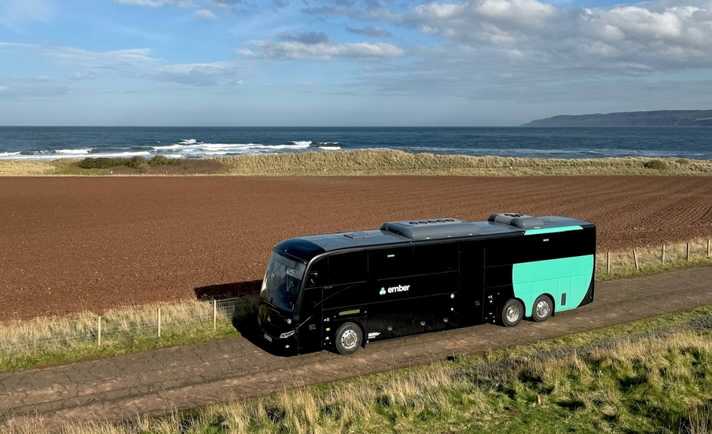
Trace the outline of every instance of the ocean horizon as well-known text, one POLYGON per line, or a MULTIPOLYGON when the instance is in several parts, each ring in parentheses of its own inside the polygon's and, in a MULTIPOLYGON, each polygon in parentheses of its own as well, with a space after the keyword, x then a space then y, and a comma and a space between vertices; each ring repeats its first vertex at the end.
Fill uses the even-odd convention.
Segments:
POLYGON ((595 128, 567 127, 562 128, 518 127, 166 127, 0 126, 0 160, 43 160, 92 157, 150 157, 160 155, 172 158, 207 158, 235 155, 367 149, 394 149, 418 153, 452 154, 547 158, 666 157, 712 160, 712 128, 698 127, 599 127, 595 128))

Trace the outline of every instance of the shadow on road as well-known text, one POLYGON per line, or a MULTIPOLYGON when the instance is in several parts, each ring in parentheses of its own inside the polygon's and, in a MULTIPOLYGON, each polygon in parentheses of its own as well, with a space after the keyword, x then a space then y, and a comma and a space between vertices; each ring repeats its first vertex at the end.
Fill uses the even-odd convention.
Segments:
POLYGON ((194 288, 197 299, 202 301, 217 300, 219 304, 221 300, 229 301, 222 312, 230 317, 232 324, 239 333, 251 343, 261 349, 273 355, 283 355, 276 351, 265 342, 257 322, 257 313, 259 301, 259 292, 262 282, 261 280, 246 281, 218 284, 194 288))

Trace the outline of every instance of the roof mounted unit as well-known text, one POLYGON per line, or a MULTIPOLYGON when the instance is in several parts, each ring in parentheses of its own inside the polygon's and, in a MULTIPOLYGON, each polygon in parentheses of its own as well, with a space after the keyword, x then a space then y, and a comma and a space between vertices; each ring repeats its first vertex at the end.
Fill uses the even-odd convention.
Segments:
POLYGON ((436 218, 428 219, 407 221, 391 222, 384 223, 380 231, 385 231, 413 240, 422 240, 468 236, 472 236, 480 231, 478 225, 474 223, 452 218, 436 218))
POLYGON ((488 218, 488 222, 503 224, 513 226, 522 229, 531 229, 541 227, 546 223, 543 219, 520 213, 499 213, 493 214, 488 218))

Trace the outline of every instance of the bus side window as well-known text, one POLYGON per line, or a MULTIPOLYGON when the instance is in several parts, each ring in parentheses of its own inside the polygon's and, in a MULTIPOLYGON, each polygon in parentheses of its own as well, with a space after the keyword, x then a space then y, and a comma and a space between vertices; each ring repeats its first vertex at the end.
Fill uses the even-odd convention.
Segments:
POLYGON ((354 252, 352 253, 347 253, 334 255, 329 257, 329 274, 328 285, 334 285, 366 281, 367 279, 367 264, 365 252, 354 252))
POLYGON ((448 244, 415 246, 413 256, 414 272, 419 274, 445 272, 457 270, 458 255, 458 246, 453 242, 448 244))
POLYGON ((373 274, 376 279, 399 277, 405 276, 413 274, 418 271, 413 271, 412 254, 412 250, 409 246, 404 248, 399 248, 376 250, 371 253, 371 269, 373 274))

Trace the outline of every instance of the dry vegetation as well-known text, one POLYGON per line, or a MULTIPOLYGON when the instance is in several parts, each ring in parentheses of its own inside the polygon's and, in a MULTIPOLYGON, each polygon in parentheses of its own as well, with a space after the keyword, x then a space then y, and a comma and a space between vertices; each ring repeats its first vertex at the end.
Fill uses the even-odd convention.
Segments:
MULTIPOLYGON (((454 357, 451 361, 373 375, 326 385, 303 388, 264 398, 209 407, 158 418, 141 417, 121 423, 69 424, 58 429, 61 433, 122 434, 155 433, 210 433, 277 432, 281 433, 486 432, 543 433, 562 432, 644 432, 706 434, 712 425, 712 306, 690 312, 666 315, 656 318, 476 356, 454 357)), ((37 433, 47 430, 41 419, 31 419, 13 428, 16 433, 37 433)))
POLYGON ((43 161, 0 161, 0 175, 92 175, 131 174, 200 174, 292 176, 341 175, 443 175, 490 176, 569 175, 712 175, 712 161, 668 158, 659 159, 637 158, 563 159, 516 158, 487 156, 442 155, 429 153, 411 153, 395 150, 356 150, 352 151, 316 151, 297 153, 234 156, 202 160, 182 160, 178 163, 163 158, 161 164, 138 164, 130 159, 111 159, 112 168, 104 167, 106 162, 96 163, 95 159, 43 161))

